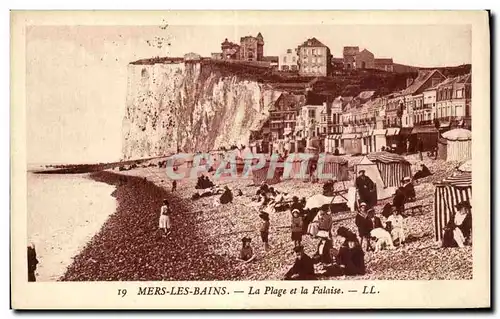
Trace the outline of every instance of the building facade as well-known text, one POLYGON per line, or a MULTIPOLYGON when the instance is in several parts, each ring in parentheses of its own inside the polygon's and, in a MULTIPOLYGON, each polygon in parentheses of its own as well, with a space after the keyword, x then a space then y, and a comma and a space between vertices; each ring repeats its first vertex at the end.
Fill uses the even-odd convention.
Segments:
POLYGON ((356 69, 356 57, 359 53, 359 47, 357 46, 345 46, 343 49, 343 54, 344 68, 348 70, 352 69, 356 69))
POLYGON ((470 120, 471 114, 471 74, 448 79, 440 84, 436 86, 436 118, 441 121, 451 121, 459 119, 463 119, 470 120))
POLYGON ((297 50, 299 58, 298 61, 299 70, 299 74, 303 76, 326 76, 330 74, 331 68, 331 56, 329 48, 325 45, 315 38, 312 38, 307 40, 299 46, 297 50))
POLYGON ((240 54, 239 49, 240 51, 240 47, 239 45, 232 42, 228 41, 227 37, 224 42, 221 43, 222 57, 223 60, 237 60, 240 58, 240 54))
POLYGON ((270 117, 270 127, 271 137, 273 141, 285 138, 287 136, 291 136, 295 130, 298 115, 302 107, 305 103, 305 95, 297 95, 286 93, 282 93, 276 101, 269 111, 270 117))
POLYGON ((290 72, 298 71, 298 65, 297 61, 298 59, 297 50, 289 49, 287 49, 286 53, 279 56, 279 71, 287 72, 292 71, 290 72))
POLYGON ((263 55, 264 40, 262 35, 260 31, 256 37, 250 36, 240 37, 240 60, 247 61, 262 61, 264 54, 263 55))
POLYGON ((391 58, 375 58, 374 61, 374 68, 380 70, 382 70, 388 72, 394 72, 394 66, 393 59, 391 58))
POLYGON ((445 80, 445 76, 437 70, 420 70, 417 76, 414 80, 408 82, 408 87, 404 90, 402 94, 404 98, 404 106, 402 114, 402 121, 401 126, 405 128, 410 128, 414 126, 415 122, 415 116, 414 112, 416 103, 420 103, 421 107, 423 107, 423 92, 427 89, 435 86, 439 83, 445 80))
POLYGON ((366 49, 364 49, 356 55, 355 64, 355 68, 358 69, 371 69, 375 68, 374 60, 375 62, 374 54, 372 53, 366 49))

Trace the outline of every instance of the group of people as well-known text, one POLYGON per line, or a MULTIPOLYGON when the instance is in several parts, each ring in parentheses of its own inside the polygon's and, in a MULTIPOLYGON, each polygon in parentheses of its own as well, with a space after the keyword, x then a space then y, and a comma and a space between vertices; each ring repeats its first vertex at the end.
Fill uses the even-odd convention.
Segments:
POLYGON ((314 265, 320 262, 324 267, 324 274, 330 276, 340 276, 345 275, 350 276, 365 275, 366 269, 364 259, 364 253, 356 235, 346 228, 342 226, 336 230, 336 235, 344 240, 337 251, 334 251, 331 237, 321 237, 316 253, 312 258, 304 252, 304 247, 300 245, 294 247, 295 257, 295 261, 293 265, 287 272, 284 277, 285 280, 312 280, 317 279, 318 275, 316 273, 314 265))

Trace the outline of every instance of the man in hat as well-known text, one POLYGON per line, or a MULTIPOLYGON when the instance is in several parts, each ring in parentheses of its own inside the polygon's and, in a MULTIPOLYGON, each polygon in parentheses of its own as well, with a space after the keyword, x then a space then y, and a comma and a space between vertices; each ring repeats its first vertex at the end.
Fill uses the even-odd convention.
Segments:
POLYGON ((400 215, 404 216, 406 197, 404 187, 404 180, 401 180, 401 186, 396 190, 395 195, 393 199, 393 207, 398 211, 400 215))
POLYGON ((443 237, 443 247, 463 247, 467 244, 471 242, 472 229, 472 225, 471 206, 469 201, 462 201, 455 206, 457 210, 448 223, 445 229, 443 237))
POLYGON ((291 268, 285 275, 285 280, 312 280, 316 279, 314 271, 314 264, 312 259, 308 255, 303 252, 303 246, 294 246, 295 258, 295 263, 291 268))
POLYGON ((376 203, 376 197, 374 198, 375 193, 376 195, 376 188, 375 184, 369 177, 365 175, 365 170, 361 170, 358 172, 358 176, 355 181, 355 185, 358 192, 359 201, 366 203, 370 208, 376 203))
POLYGON ((411 202, 415 201, 416 194, 415 191, 412 181, 410 177, 406 177, 402 179, 403 187, 403 191, 405 196, 405 200, 406 202, 410 201, 411 202))

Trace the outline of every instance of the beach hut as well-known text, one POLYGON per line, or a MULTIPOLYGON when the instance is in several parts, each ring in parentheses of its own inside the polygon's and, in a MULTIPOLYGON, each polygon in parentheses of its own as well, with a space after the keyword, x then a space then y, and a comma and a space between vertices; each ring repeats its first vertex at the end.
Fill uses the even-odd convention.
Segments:
POLYGON ((447 144, 448 144, 447 140, 443 138, 439 138, 438 141, 437 146, 437 159, 446 160, 447 156, 447 144))
MULTIPOLYGON (((323 166, 321 169, 321 173, 324 175, 333 175, 336 181, 346 181, 349 179, 348 168, 348 162, 344 157, 331 155, 325 153, 315 156, 311 161, 316 165, 318 174, 320 169, 320 165, 319 163, 323 162, 323 166)), ((320 176, 317 177, 321 180, 323 178, 320 176)))
POLYGON ((457 175, 449 177, 438 183, 435 183, 434 204, 434 226, 435 240, 438 242, 442 241, 443 234, 445 226, 456 211, 455 205, 464 200, 472 201, 472 176, 471 172, 459 172, 457 175))
POLYGON ((358 174, 359 170, 365 170, 365 175, 367 176, 375 183, 377 191, 377 200, 382 200, 390 197, 394 194, 396 187, 386 187, 381 175, 379 169, 375 163, 370 160, 365 155, 355 166, 355 175, 354 180, 358 174))
POLYGON ((411 171, 411 165, 403 156, 392 153, 386 152, 375 152, 367 155, 368 159, 376 164, 381 175, 385 187, 397 187, 401 184, 401 180, 405 177, 412 176, 411 171))
POLYGON ((442 134, 442 137, 447 140, 447 154, 446 161, 463 161, 471 158, 472 138, 472 131, 460 128, 458 128, 446 132, 442 134))
POLYGON ((265 182, 269 185, 277 184, 277 183, 281 182, 281 178, 283 174, 283 168, 281 167, 276 167, 272 173, 272 175, 271 176, 270 167, 270 162, 266 162, 266 164, 263 168, 251 171, 253 183, 255 185, 259 185, 263 182, 265 182))

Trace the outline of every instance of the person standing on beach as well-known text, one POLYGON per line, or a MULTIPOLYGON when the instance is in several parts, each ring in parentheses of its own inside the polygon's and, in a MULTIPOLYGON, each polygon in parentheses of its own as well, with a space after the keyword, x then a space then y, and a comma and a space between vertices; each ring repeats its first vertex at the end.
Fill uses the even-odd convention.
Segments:
POLYGON ((35 272, 37 267, 38 261, 36 254, 35 246, 32 244, 27 247, 27 254, 28 274, 28 282, 36 282, 36 277, 35 272))
POLYGON ((172 187, 171 192, 175 192, 177 187, 177 182, 178 181, 174 180, 172 182, 172 187))
POLYGON ((269 249, 269 245, 268 240, 270 225, 269 214, 265 212, 261 212, 259 215, 262 221, 261 220, 260 230, 262 242, 264 243, 264 247, 267 252, 269 249))
POLYGON ((160 230, 164 230, 164 231, 166 235, 170 233, 171 224, 170 221, 170 210, 168 201, 165 199, 161 208, 160 213, 159 226, 160 230))

